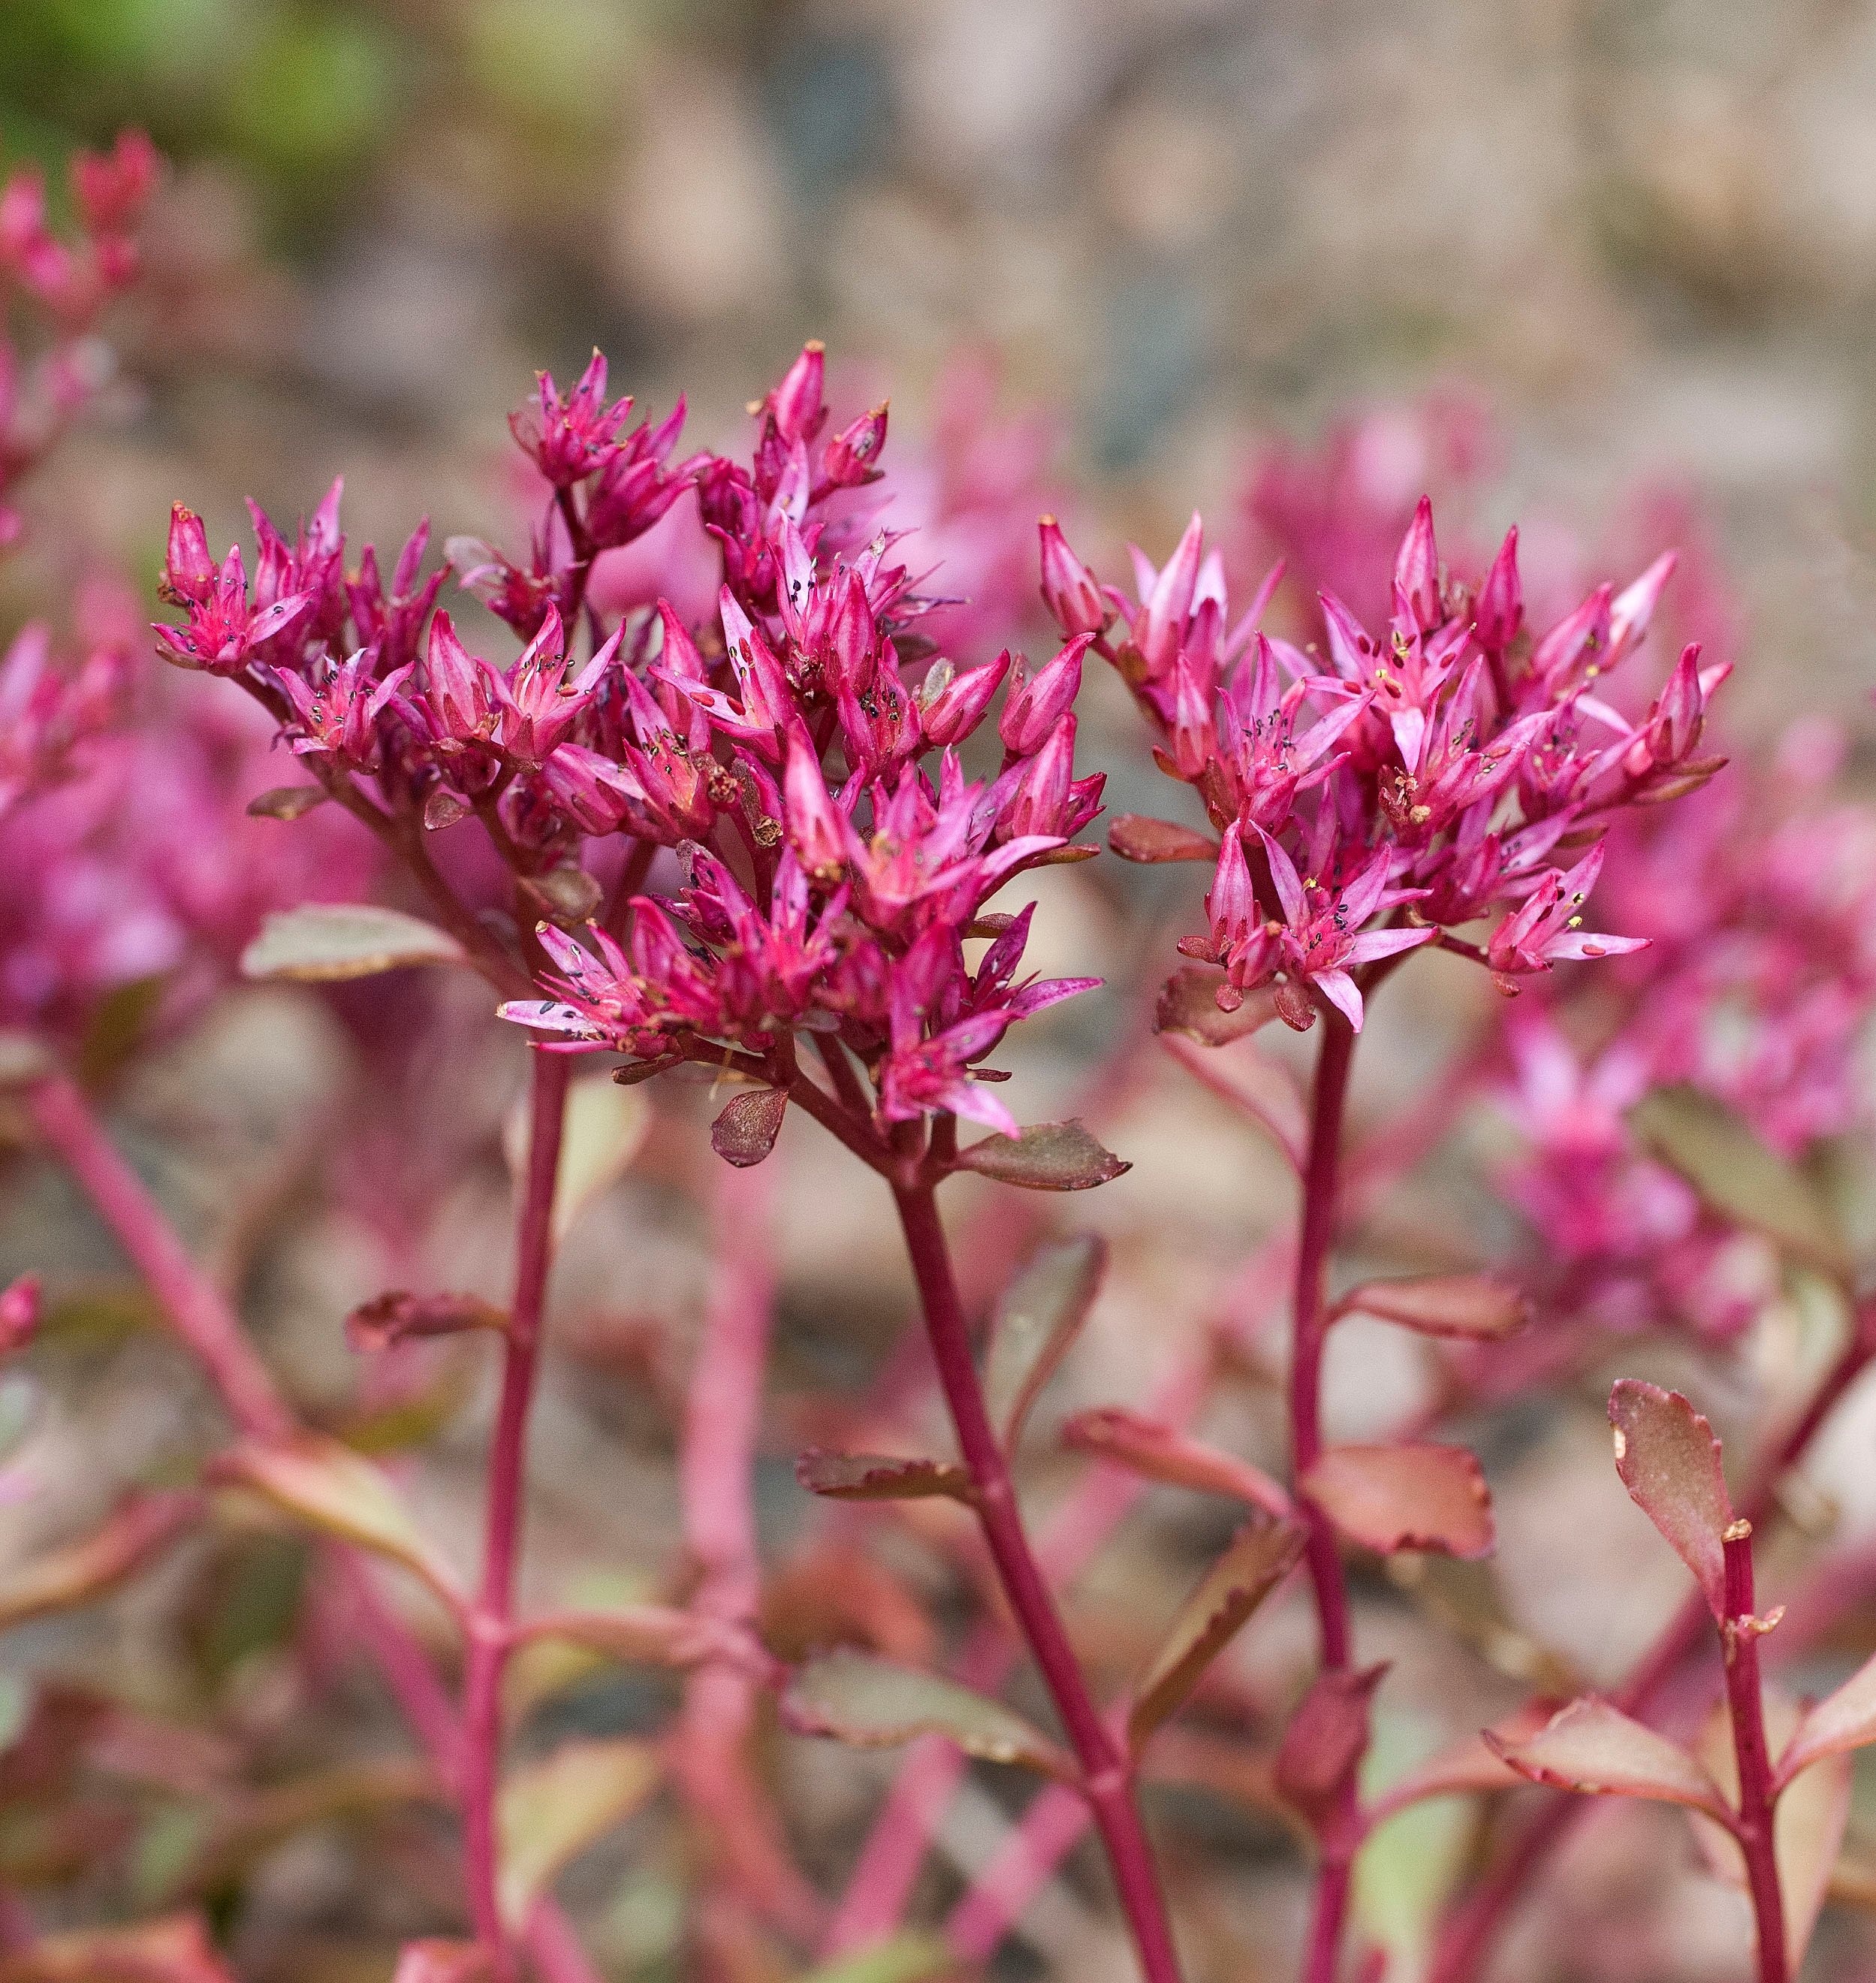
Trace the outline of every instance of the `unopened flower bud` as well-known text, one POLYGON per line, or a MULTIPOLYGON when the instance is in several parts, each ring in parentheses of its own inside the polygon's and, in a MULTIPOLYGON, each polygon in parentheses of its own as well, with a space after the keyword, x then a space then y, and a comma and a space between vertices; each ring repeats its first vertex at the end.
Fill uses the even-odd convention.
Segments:
POLYGON ((1072 705, 1080 687, 1084 656, 1093 636, 1085 634, 1075 637, 1030 681, 1021 682, 1006 704, 999 725, 999 733, 1008 751, 1022 757, 1037 751, 1072 705))
POLYGON ((790 443, 811 439, 824 420, 824 347, 819 340, 811 340, 769 397, 769 410, 784 440, 790 443))
POLYGON ((1009 652, 1005 649, 992 662, 958 677, 948 660, 935 663, 917 697, 922 734, 931 745, 946 749, 959 742, 975 728, 1012 664, 1009 652))
POLYGON ((888 426, 888 403, 884 402, 845 427, 829 442, 824 454, 824 470, 828 481, 838 487, 856 487, 877 479, 881 471, 874 465, 883 447, 888 426))
POLYGON ((1069 547, 1055 517, 1045 514, 1039 521, 1042 568, 1041 593, 1046 605, 1065 635, 1095 634, 1103 631, 1115 616, 1092 570, 1069 547))

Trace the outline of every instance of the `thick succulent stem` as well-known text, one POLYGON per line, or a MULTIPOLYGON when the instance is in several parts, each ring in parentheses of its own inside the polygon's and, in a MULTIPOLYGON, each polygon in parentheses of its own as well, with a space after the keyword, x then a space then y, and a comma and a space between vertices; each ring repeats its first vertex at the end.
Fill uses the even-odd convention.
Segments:
POLYGON ((1727 1705, 1739 1781, 1737 1837, 1744 1861, 1757 1930, 1759 1983, 1786 1983, 1787 1972, 1782 1900, 1774 1853, 1774 1828, 1775 1794, 1764 1716, 1758 1652, 1762 1624, 1755 1616, 1751 1522, 1741 1517, 1728 1527, 1724 1537, 1725 1613, 1721 1627, 1727 1705))
POLYGON ((1080 1787, 1102 1838, 1147 1983, 1177 1983, 1180 1974, 1155 1864, 1134 1800, 1132 1766, 1097 1709, 1024 1530, 1005 1455, 988 1415, 931 1185, 922 1182, 894 1189, 938 1372, 965 1463, 973 1476, 979 1520, 1005 1597, 1044 1679, 1081 1769, 1080 1787))
MULTIPOLYGON (((1342 1133, 1356 1034, 1339 1013, 1326 1013, 1313 1092, 1310 1132, 1302 1177, 1303 1199, 1296 1272, 1289 1401, 1292 1481, 1302 1480, 1322 1451, 1321 1396, 1323 1356, 1328 1327, 1325 1296, 1327 1266, 1333 1242, 1339 1189, 1342 1133)), ((1299 1495, 1297 1503, 1308 1524, 1307 1561, 1318 1613, 1323 1664, 1326 1671, 1346 1668, 1353 1655, 1348 1591, 1336 1534, 1326 1517, 1299 1495)), ((1304 1973, 1307 1983, 1333 1983, 1349 1894, 1353 1822, 1343 1821, 1328 1828, 1317 1883, 1304 1973)), ((1352 1821, 1352 1808, 1339 1816, 1352 1821)))

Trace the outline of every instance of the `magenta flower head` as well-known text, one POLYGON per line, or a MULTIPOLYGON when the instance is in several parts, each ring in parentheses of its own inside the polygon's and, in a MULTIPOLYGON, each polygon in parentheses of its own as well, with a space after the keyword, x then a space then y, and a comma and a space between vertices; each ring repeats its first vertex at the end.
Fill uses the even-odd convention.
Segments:
MULTIPOLYGON (((1639 948, 1644 939, 1585 934, 1582 907, 1603 866, 1600 835, 1618 812, 1696 789, 1722 761, 1697 754, 1709 702, 1727 669, 1703 670, 1690 648, 1645 714, 1632 721, 1607 696, 1608 677, 1640 646, 1674 560, 1664 557, 1620 595, 1606 585, 1535 639, 1526 632, 1515 530, 1476 585, 1455 580, 1442 558, 1430 502, 1414 507, 1391 563, 1388 627, 1378 637, 1333 593, 1319 596, 1320 638, 1306 650, 1256 630, 1282 572, 1272 571, 1242 618, 1230 620, 1222 566, 1195 516, 1162 567, 1135 553, 1136 606, 1114 638, 1087 633, 1094 587, 1062 577, 1065 549, 1044 541, 1058 575, 1045 584, 1062 622, 1116 664, 1149 721, 1160 768, 1193 788, 1220 838, 1206 934, 1181 948, 1222 970, 1216 996, 1229 1008, 1264 985, 1291 1025, 1308 1026, 1324 1002, 1359 1030, 1363 992, 1405 951, 1434 942, 1482 962, 1507 992, 1560 961, 1617 957, 1639 948), (1547 864, 1560 844, 1587 849, 1568 870, 1547 864)), ((1133 821, 1117 826, 1115 849, 1152 859, 1195 857, 1207 844, 1185 828, 1133 821)))
POLYGON ((811 1042, 858 1069, 879 1135, 929 1115, 959 1115, 1007 1132, 1015 1127, 984 1064, 1015 1023, 1093 981, 1025 980, 1018 973, 1028 917, 992 908, 992 898, 1022 869, 1057 858, 1099 808, 1101 777, 1075 776, 1074 704, 1088 640, 1075 639, 1032 677, 1018 672, 998 724, 1005 762, 992 782, 968 780, 952 751, 984 719, 1013 667, 1009 654, 961 672, 941 658, 912 689, 901 659, 925 610, 876 508, 854 507, 884 440, 884 413, 837 436, 817 477, 803 451, 825 420, 823 353, 811 345, 761 403, 753 463, 712 459, 696 470, 704 516, 724 547, 725 583, 717 624, 692 626, 664 602, 650 641, 620 637, 570 679, 560 670, 557 623, 506 678, 433 634, 425 709, 437 749, 484 749, 532 777, 510 734, 525 701, 544 800, 577 835, 623 830, 676 856, 686 881, 675 894, 635 895, 609 925, 568 933, 543 925, 542 998, 507 1002, 503 1015, 574 1050, 612 1049, 650 1070, 684 1059, 711 1062, 799 1094, 798 1051, 811 1042), (995 928, 995 941, 974 966, 966 940, 995 928))

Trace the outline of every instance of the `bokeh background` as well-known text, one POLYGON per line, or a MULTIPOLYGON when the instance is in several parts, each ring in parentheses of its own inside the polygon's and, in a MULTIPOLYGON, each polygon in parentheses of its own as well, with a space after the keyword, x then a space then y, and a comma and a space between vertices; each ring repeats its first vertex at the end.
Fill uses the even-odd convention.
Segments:
MULTIPOLYGON (((1876 727, 1876 8, 1848 0, 12 0, 0 8, 0 162, 147 127, 174 164, 150 236, 148 294, 125 313, 124 384, 60 458, 40 503, 153 581, 170 501, 208 513, 219 549, 251 493, 278 517, 309 508, 342 470, 353 540, 399 541, 420 512, 440 533, 511 529, 504 416, 541 367, 574 373, 597 344, 616 384, 660 413, 681 390, 697 441, 733 446, 744 410, 809 336, 824 339, 837 405, 891 392, 896 448, 928 440, 949 367, 974 355, 1012 423, 1031 422, 1033 480, 1112 570, 1127 537, 1159 555, 1196 503, 1229 525, 1272 440, 1306 443, 1364 406, 1440 408, 1481 464, 1473 520, 1493 538, 1515 516, 1556 546, 1638 547, 1635 504, 1677 510, 1726 574, 1738 653, 1728 724, 1767 736, 1796 709, 1841 717, 1866 776, 1876 727)), ((406 1413, 386 1442, 432 1443, 414 1484, 426 1518, 466 1562, 486 1423, 481 1364, 445 1358, 426 1388, 363 1403, 336 1319, 398 1274, 500 1289, 500 1124, 517 1075, 477 992, 413 1007, 435 1044, 384 1085, 360 1009, 277 994, 237 998, 117 1098, 119 1129, 192 1239, 239 1286, 271 1356, 330 1423, 406 1413), (362 1150, 356 1175, 319 1169, 320 1135, 342 1115, 362 1150)), ((660 1122, 633 1177, 576 1236, 557 1289, 561 1349, 543 1401, 531 1578, 550 1589, 598 1564, 654 1586, 677 1550, 668 1422, 711 1248, 702 1099, 659 1092, 660 1122)), ((1110 1133, 1138 1169, 1076 1210, 1116 1240, 1116 1279, 1063 1406, 1137 1397, 1187 1346, 1233 1265, 1288 1214, 1279 1165, 1223 1108, 1158 1064, 1133 1078, 1110 1133)), ((212 1417, 138 1309, 95 1227, 51 1175, 15 1165, 0 1211, 0 1274, 56 1260, 71 1373, 35 1522, 76 1525, 212 1417)), ((195 1635, 179 1650, 175 1583, 25 1643, 25 1664, 123 1684, 166 1710, 233 1675, 243 1736, 271 1767, 396 1737, 382 1700, 306 1720, 272 1666, 305 1560, 233 1547, 195 1564, 195 1635)), ((1617 1670, 1671 1601, 1675 1575, 1609 1479, 1594 1386, 1495 1456, 1511 1612, 1593 1675, 1617 1670)), ((890 1231, 828 1152, 795 1130, 777 1183, 785 1258, 775 1428, 761 1483, 765 1537, 785 1561, 804 1517, 788 1470, 800 1399, 889 1365, 907 1299, 890 1231)), ((235 1946, 259 1979, 386 1975, 397 1936, 436 1924, 441 1848, 372 1815, 362 1831, 315 1831, 243 1860, 235 1946)), ((1521 1974, 1729 1976, 1737 1922, 1714 1921, 1676 1831, 1600 1833, 1549 1919, 1594 1924, 1579 1943, 1527 1936, 1521 1974)), ((1281 1832, 1266 1819, 1185 1811, 1175 1874, 1209 1974, 1286 1974, 1303 1890, 1281 1832)), ((1159 969, 1195 891, 1174 878, 1064 870, 1038 926, 1038 961, 1125 985, 1159 969)), ((620 1975, 684 1974, 695 1863, 681 1839, 638 1834, 579 1875, 577 1910, 620 1975)), ((1118 1660, 1131 1653, 1129 1613, 1168 1606, 1222 1537, 1159 1500, 1104 1564, 1078 1627, 1118 1660)), ((836 1884, 891 1767, 795 1744, 781 1764, 811 1870, 836 1884)), ((1044 1898, 1011 1973, 1105 1983, 1128 1965, 1085 1854, 1044 1898)), ((1376 1029, 1362 1108, 1371 1112, 1426 1082, 1477 989, 1431 968, 1376 1029)), ((1048 1027, 1016 1057, 1026 1117, 1080 1093, 1120 1002, 1048 1027)), ((1448 1657, 1436 1638, 1383 1614, 1407 1748, 1439 1717, 1448 1657)), ((1477 1192, 1466 1151, 1410 1181, 1367 1236, 1383 1252, 1477 1192)), ((530 1737, 639 1727, 661 1698, 644 1683, 590 1684, 552 1702, 530 1737)), ((1418 1380, 1373 1341, 1339 1372, 1344 1436, 1384 1422, 1418 1380)), ((943 1898, 1003 1835, 1000 1791, 959 1808, 921 1899, 943 1898)), ((1122 700, 1093 691, 1112 804, 1151 804, 1122 700)), ((177 1812, 139 1811, 137 1851, 152 1892, 192 1844, 177 1812)), ((1225 1421, 1235 1438, 1276 1448, 1276 1417, 1254 1381, 1225 1421)), ((1871 1501, 1860 1434, 1822 1477, 1851 1508, 1871 1501)), ((1450 1841, 1404 1848, 1397 1879, 1413 1885, 1450 1841)), ((932 1650, 915 1607, 888 1620, 906 1652, 932 1650)), ((896 1562, 907 1587, 941 1605, 929 1566, 896 1562)), ((1403 475, 1439 468, 1403 426, 1403 475)))
MULTIPOLYGON (((1640 475, 1677 479, 1710 506, 1754 617, 1848 707, 1870 681, 1861 537, 1876 500, 1876 12, 1848 0, 1543 0, 1511 9, 1474 0, 951 0, 747 5, 727 0, 15 0, 0 18, 0 144, 47 154, 140 120, 179 163, 159 265, 192 299, 160 319, 164 341, 214 340, 218 363, 185 388, 155 375, 146 446, 186 457, 205 502, 247 491, 292 510, 343 464, 366 521, 468 500, 500 414, 538 365, 565 372, 597 343, 646 405, 684 390, 714 436, 808 335, 882 380, 915 421, 941 363, 964 343, 994 349, 1009 394, 1058 418, 1066 479, 1098 478, 1119 521, 1157 539, 1196 500, 1219 503, 1253 434, 1310 432, 1348 402, 1460 386, 1498 421, 1507 511, 1533 493, 1586 524, 1640 475)), ((160 516, 176 483, 169 458, 152 475, 160 516)))

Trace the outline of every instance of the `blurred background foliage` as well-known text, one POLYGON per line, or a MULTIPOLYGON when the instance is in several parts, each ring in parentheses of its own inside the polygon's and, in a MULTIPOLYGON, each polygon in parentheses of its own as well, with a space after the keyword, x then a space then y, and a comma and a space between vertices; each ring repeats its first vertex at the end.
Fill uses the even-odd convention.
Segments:
MULTIPOLYGON (((146 583, 172 498, 208 513, 217 549, 246 531, 239 499, 308 510, 342 469, 353 543, 400 542, 420 513, 440 533, 510 530, 503 416, 538 366, 566 377, 596 343, 614 381, 660 413, 681 389, 695 442, 734 445, 744 410, 808 336, 829 344, 838 404, 891 391, 896 450, 926 426, 946 360, 961 348, 993 353, 1011 410, 1040 407, 1058 423, 1055 486, 1078 493, 1077 545, 1113 569, 1123 533, 1159 555, 1195 500, 1228 529, 1253 448, 1275 435, 1311 440, 1343 409, 1441 393, 1477 405, 1493 439, 1479 536, 1506 524, 1600 543, 1638 486, 1690 499, 1721 551, 1748 628, 1728 725, 1767 734, 1796 707, 1822 708, 1849 724, 1866 784, 1876 683, 1876 8, 1854 0, 4 0, 0 5, 0 159, 55 162, 140 122, 175 162, 151 239, 151 283, 124 329, 118 420, 94 428, 61 455, 46 512, 115 547, 146 583)), ((423 1229, 450 1279, 500 1268, 499 1117, 515 1069, 479 1003, 417 1008, 453 1078, 424 1105, 373 1084, 367 1028, 341 1037, 348 1010, 265 1002, 144 1077, 125 1134, 161 1171, 180 1171, 190 1237, 242 1271, 250 1311, 298 1392, 339 1413, 357 1380, 335 1318, 383 1284, 363 1237, 383 1207, 308 1212, 320 1096, 337 1095, 390 1152, 383 1175, 445 1209, 423 1229)), ((560 1296, 563 1372, 547 1403, 533 1543, 544 1577, 614 1559, 617 1509, 653 1555, 674 1533, 665 1436, 677 1356, 645 1319, 674 1312, 688 1326, 707 1266, 697 1118, 660 1130, 643 1170, 570 1258, 560 1296), (635 1262, 634 1313, 616 1313, 617 1260, 635 1262)), ((1135 1393, 1149 1337, 1157 1356, 1282 1212, 1277 1165, 1224 1113, 1156 1074, 1126 1125, 1126 1194, 1080 1219, 1109 1219, 1136 1262, 1111 1332, 1088 1351, 1087 1400, 1135 1393)), ((75 1364, 67 1499, 98 1491, 92 1454, 129 1473, 176 1444, 186 1403, 97 1233, 44 1176, 8 1208, 6 1266, 56 1229, 61 1260, 89 1278, 53 1333, 75 1364)), ((805 1140, 791 1153, 784 1331, 777 1367, 785 1408, 813 1386, 850 1383, 888 1354, 905 1305, 897 1252, 878 1242, 873 1208, 805 1140)), ((306 1855, 269 1861, 256 1920, 286 1925, 249 1973, 382 1976, 386 1938, 454 1903, 396 1860, 406 1890, 362 1925, 349 1868, 306 1855)), ((306 1567, 273 1538, 232 1540, 202 1570, 192 1668, 203 1697, 280 1640, 306 1567)), ((622 1851, 582 1895, 617 1968, 678 1974, 684 1868, 622 1851)), ((1038 929, 1051 968, 1144 967, 1118 911, 1110 861, 1066 872, 1038 929)), ((1527 1537, 1549 1524, 1592 1537, 1557 1478, 1607 1486, 1599 1406, 1565 1436, 1577 1443, 1525 1484, 1527 1537)), ((1424 1077, 1454 1002, 1430 994, 1363 1052, 1377 1098, 1424 1077)), ((1163 1520, 1103 1573, 1123 1626, 1199 1553, 1163 1520)), ((1265 1821, 1219 1832, 1220 1884, 1248 1919, 1266 1919, 1283 1844, 1265 1821)), ((471 1553, 480 1433, 456 1423, 424 1512, 471 1553)), ((1543 1532, 1534 1607, 1592 1658, 1607 1622, 1553 1571, 1573 1537, 1543 1532)), ((51 1649, 115 1680, 159 1672, 148 1615, 51 1649)), ((868 1784, 811 1757, 797 1786, 815 1838, 852 1836, 868 1784)), ((635 1682, 596 1684, 553 1711, 612 1733, 654 1719, 635 1682)), ((1055 1973, 1103 1979, 1125 1965, 1078 1914, 1056 1936, 1055 1973)), ((1103 736, 1122 808, 1158 788, 1126 712, 1103 736)), ((1443 1840, 1399 1834, 1377 1906, 1424 1890, 1443 1840)), ((290 1761, 317 1734, 252 1680, 239 1705, 290 1761)), ((764 1456, 763 1510, 780 1534, 802 1518, 780 1451, 764 1456)), ((471 1380, 452 1366, 413 1408, 450 1421, 471 1380)), ((1058 1035, 1049 1095, 1071 1093, 1087 1041, 1058 1035)), ((1451 1176, 1414 1181, 1388 1216, 1405 1231, 1451 1176)), ((152 1821, 148 1879, 176 1844, 152 1821)), ((1430 1697, 1446 1685, 1443 1652, 1421 1661, 1430 1697)), ((1399 1372, 1378 1363, 1362 1379, 1384 1391, 1399 1372)))
MULTIPOLYGON (((179 166, 168 247, 172 273, 220 267, 223 291, 162 321, 162 336, 219 346, 216 391, 186 403, 201 494, 309 503, 328 466, 423 438, 430 488, 475 466, 458 448, 516 399, 535 365, 574 366, 597 342, 647 404, 687 390, 705 436, 721 435, 801 337, 817 333, 916 416, 943 359, 963 342, 995 348, 1011 396, 1062 413, 1069 473, 1102 480, 1119 523, 1157 540, 1175 526, 1178 502, 1222 499, 1254 433, 1316 431, 1333 408, 1461 380, 1501 420, 1507 513, 1540 487, 1559 513, 1592 518, 1638 476, 1672 470, 1716 514, 1750 605, 1776 608, 1789 656, 1847 709, 1869 683, 1862 581, 1846 547, 1876 510, 1871 302, 1876 262, 1876 12, 1847 0, 16 0, 0 12, 0 147, 48 158, 142 121, 179 166)), ((372 521, 406 495, 363 474, 356 494, 372 521)))

